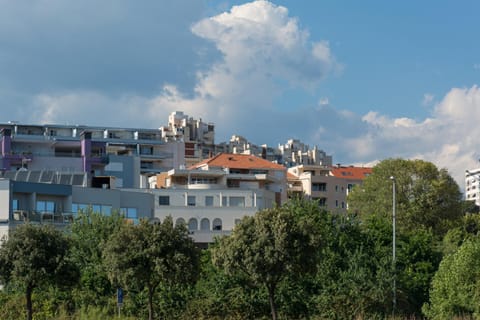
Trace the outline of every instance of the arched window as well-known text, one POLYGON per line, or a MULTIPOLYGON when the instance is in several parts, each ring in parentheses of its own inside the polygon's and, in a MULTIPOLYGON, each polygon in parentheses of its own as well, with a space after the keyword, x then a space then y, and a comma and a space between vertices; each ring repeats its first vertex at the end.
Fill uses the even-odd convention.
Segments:
POLYGON ((205 218, 204 217, 201 221, 201 230, 206 231, 210 230, 210 223, 209 219, 205 218))
POLYGON ((213 224, 212 228, 213 230, 218 231, 222 230, 222 220, 218 218, 215 218, 213 221, 212 226, 213 224))
POLYGON ((184 219, 182 218, 178 218, 175 223, 176 226, 183 225, 187 224, 186 223, 184 219))
POLYGON ((193 218, 192 217, 189 221, 188 226, 188 230, 191 231, 197 231, 198 229, 198 224, 197 219, 193 218))

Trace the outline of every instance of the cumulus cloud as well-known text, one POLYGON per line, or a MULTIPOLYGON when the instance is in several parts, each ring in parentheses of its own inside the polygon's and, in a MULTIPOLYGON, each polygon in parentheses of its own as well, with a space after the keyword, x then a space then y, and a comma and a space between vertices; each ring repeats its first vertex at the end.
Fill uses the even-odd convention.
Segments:
POLYGON ((415 119, 405 116, 394 118, 374 111, 358 114, 336 106, 334 96, 322 97, 321 84, 330 74, 342 69, 336 60, 327 40, 315 42, 311 40, 308 30, 302 29, 297 19, 290 16, 287 8, 260 0, 233 7, 224 13, 202 19, 197 12, 203 12, 199 0, 149 1, 143 9, 126 0, 110 1, 105 5, 89 0, 81 1, 43 1, 41 5, 24 5, 20 2, 0 0, 0 42, 6 44, 0 54, 0 104, 10 120, 35 123, 59 123, 152 128, 164 125, 170 112, 178 110, 196 118, 215 123, 218 143, 233 134, 240 134, 257 144, 267 143, 273 145, 294 137, 334 155, 334 162, 372 164, 387 157, 422 158, 448 169, 462 186, 464 169, 478 167, 477 138, 480 134, 480 90, 477 86, 450 89, 440 100, 428 92, 422 102, 432 108, 427 119, 415 119), (278 106, 290 90, 304 96, 319 91, 312 105, 292 103, 288 108, 278 106))
POLYGON ((282 97, 282 93, 285 88, 298 87, 302 90, 312 90, 338 66, 327 41, 315 42, 311 41, 308 31, 300 28, 297 19, 289 16, 287 8, 275 5, 270 2, 260 0, 232 7, 230 11, 202 20, 192 26, 192 32, 198 36, 211 42, 221 54, 221 59, 203 72, 198 72, 194 98, 185 98, 180 91, 169 85, 152 103, 160 109, 180 109, 206 116, 219 125, 219 137, 225 137, 234 132, 249 132, 255 134, 265 133, 265 117, 271 118, 280 112, 275 106, 275 102, 282 97), (222 128, 221 124, 229 124, 222 128))
POLYGON ((417 158, 431 161, 440 167, 448 169, 462 188, 465 169, 479 167, 478 137, 480 133, 478 122, 480 118, 480 88, 475 85, 470 88, 452 88, 435 107, 430 117, 421 121, 408 118, 392 118, 372 112, 365 115, 362 119, 365 125, 364 132, 356 137, 346 138, 343 144, 339 144, 338 152, 348 159, 370 161, 375 158, 380 159, 390 157, 417 158))

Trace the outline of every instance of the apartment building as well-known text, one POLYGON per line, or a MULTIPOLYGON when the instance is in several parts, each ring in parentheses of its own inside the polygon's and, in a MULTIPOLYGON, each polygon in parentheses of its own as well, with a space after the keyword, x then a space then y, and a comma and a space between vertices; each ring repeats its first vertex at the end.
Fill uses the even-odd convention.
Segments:
POLYGON ((185 223, 195 241, 200 244, 212 243, 214 235, 229 234, 235 225, 245 216, 252 216, 259 210, 283 204, 287 199, 286 168, 255 156, 222 153, 188 168, 173 169, 166 173, 157 175, 156 179, 151 179, 152 187, 149 191, 155 196, 155 216, 161 220, 170 214, 174 219, 175 223, 185 223))
POLYGON ((184 165, 184 142, 176 141, 165 142, 162 138, 161 131, 156 129, 134 129, 107 127, 95 127, 79 125, 25 125, 17 123, 5 123, 0 125, 0 162, 2 171, 16 171, 20 169, 31 170, 45 170, 61 172, 87 173, 89 179, 94 176, 115 176, 117 187, 141 188, 147 186, 148 177, 167 170, 184 165))
POLYGON ((245 137, 234 134, 228 142, 224 142, 216 146, 216 149, 226 153, 255 155, 269 161, 285 165, 287 167, 291 167, 304 164, 307 165, 315 165, 332 166, 332 156, 327 154, 316 146, 312 148, 297 139, 290 139, 284 144, 279 144, 277 148, 267 146, 265 144, 260 146, 249 142, 245 137))
POLYGON ((215 153, 215 147, 214 138, 215 132, 213 123, 204 123, 201 118, 197 119, 192 118, 180 111, 175 111, 170 114, 168 120, 168 125, 160 127, 162 139, 167 142, 176 141, 180 141, 184 143, 184 155, 185 165, 189 166, 202 160, 212 157, 215 153))
POLYGON ((480 206, 480 168, 476 168, 478 169, 474 169, 466 170, 465 175, 465 199, 468 201, 474 201, 477 206, 480 206))
POLYGON ((48 172, 24 171, 24 175, 12 177, 14 179, 18 178, 24 180, 13 180, 9 178, 0 178, 0 239, 20 224, 27 222, 37 224, 50 224, 62 229, 69 224, 80 210, 92 209, 92 210, 109 216, 114 210, 121 213, 134 224, 142 218, 152 219, 153 215, 153 195, 142 191, 142 189, 130 190, 113 188, 112 179, 94 178, 93 184, 100 187, 87 187, 80 184, 76 185, 70 182, 80 181, 84 174, 71 174, 65 173, 49 182, 37 178, 49 176, 48 172))
POLYGON ((314 200, 318 200, 320 206, 333 212, 344 212, 348 209, 347 197, 355 185, 360 185, 367 176, 373 172, 371 168, 364 167, 344 166, 339 165, 334 167, 318 165, 300 165, 288 169, 288 190, 291 197, 297 196, 306 197, 314 200))

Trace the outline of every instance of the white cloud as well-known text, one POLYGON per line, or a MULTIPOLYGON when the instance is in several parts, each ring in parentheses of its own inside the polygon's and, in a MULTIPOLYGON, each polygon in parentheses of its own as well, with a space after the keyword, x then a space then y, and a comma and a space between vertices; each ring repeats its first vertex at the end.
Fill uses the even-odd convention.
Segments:
POLYGON ((462 188, 465 169, 478 167, 478 158, 480 153, 478 139, 480 135, 480 127, 477 122, 480 117, 480 88, 473 86, 469 88, 455 88, 450 90, 436 106, 430 118, 420 121, 407 118, 392 118, 372 112, 365 115, 362 119, 367 126, 364 133, 356 137, 346 139, 344 145, 348 148, 342 148, 341 154, 350 153, 349 159, 359 161, 370 161, 375 158, 379 159, 389 157, 419 158, 434 162, 440 167, 448 169, 462 188))

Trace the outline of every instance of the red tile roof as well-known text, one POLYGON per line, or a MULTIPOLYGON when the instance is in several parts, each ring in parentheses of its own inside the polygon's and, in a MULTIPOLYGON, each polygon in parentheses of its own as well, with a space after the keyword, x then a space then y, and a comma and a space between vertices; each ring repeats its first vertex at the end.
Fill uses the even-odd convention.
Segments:
POLYGON ((224 168, 241 169, 266 169, 283 170, 287 170, 284 166, 277 164, 271 162, 253 155, 231 154, 221 153, 213 157, 200 162, 189 168, 194 169, 202 167, 206 165, 210 167, 224 168))
POLYGON ((362 180, 372 173, 372 168, 366 167, 356 167, 350 166, 352 167, 333 167, 331 173, 332 171, 332 175, 338 178, 341 178, 355 180, 362 180))

